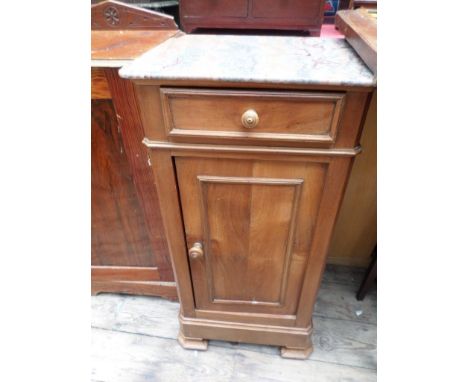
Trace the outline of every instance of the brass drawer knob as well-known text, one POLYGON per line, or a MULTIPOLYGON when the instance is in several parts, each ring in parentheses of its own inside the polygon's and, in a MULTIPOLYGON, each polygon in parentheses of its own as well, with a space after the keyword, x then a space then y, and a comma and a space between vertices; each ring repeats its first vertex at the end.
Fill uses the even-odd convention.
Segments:
POLYGON ((190 258, 195 259, 202 257, 204 253, 202 244, 198 242, 196 242, 191 249, 190 247, 189 254, 190 258))
POLYGON ((242 121, 242 125, 246 128, 253 128, 258 125, 259 121, 259 117, 256 111, 252 109, 249 109, 243 113, 241 120, 242 121))

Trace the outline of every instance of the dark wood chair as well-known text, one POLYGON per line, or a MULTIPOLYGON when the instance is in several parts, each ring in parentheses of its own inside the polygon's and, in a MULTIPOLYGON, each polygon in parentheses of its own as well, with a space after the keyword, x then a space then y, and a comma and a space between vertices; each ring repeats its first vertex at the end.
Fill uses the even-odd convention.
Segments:
POLYGON ((362 301, 372 286, 376 283, 377 277, 377 245, 372 254, 372 260, 367 270, 359 289, 356 295, 357 300, 362 301))

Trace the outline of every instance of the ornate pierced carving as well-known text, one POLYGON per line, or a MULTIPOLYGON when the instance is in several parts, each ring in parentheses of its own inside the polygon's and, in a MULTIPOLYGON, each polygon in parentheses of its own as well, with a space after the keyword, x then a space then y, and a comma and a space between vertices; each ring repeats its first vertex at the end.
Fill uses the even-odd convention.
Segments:
POLYGON ((106 21, 109 25, 115 26, 115 25, 119 24, 120 20, 120 16, 118 11, 115 7, 111 6, 110 6, 105 9, 104 14, 106 21))
POLYGON ((91 6, 91 12, 92 30, 111 30, 115 29, 124 30, 156 30, 160 29, 167 30, 177 30, 178 28, 172 16, 167 15, 112 0, 107 0, 91 6))

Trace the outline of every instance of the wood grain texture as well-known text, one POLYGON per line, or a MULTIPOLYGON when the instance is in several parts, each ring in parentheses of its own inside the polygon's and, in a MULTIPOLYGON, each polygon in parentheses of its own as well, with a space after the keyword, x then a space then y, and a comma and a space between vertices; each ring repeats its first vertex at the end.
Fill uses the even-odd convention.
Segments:
POLYGON ((120 330, 126 332, 152 336, 176 340, 177 339, 179 328, 177 317, 179 312, 179 303, 156 297, 123 295, 115 294, 102 294, 92 297, 91 303, 92 313, 91 327, 109 330, 120 330))
POLYGON ((323 18, 324 0, 219 0, 180 0, 180 16, 183 29, 188 33, 200 28, 256 29, 279 30, 293 30, 306 32, 312 36, 319 36, 323 18))
POLYGON ((149 233, 152 255, 161 277, 161 281, 174 281, 173 272, 167 255, 168 251, 167 243, 162 227, 162 221, 157 192, 154 184, 154 180, 152 172, 148 164, 148 157, 145 149, 141 142, 144 136, 144 132, 142 126, 139 114, 139 110, 132 83, 119 77, 116 69, 106 69, 106 75, 109 85, 117 114, 120 119, 120 123, 123 140, 123 146, 128 157, 138 199, 142 207, 146 227, 149 233))
POLYGON ((111 95, 108 86, 107 81, 104 70, 100 68, 91 68, 91 99, 111 99, 111 95))
POLYGON ((116 279, 101 281, 92 278, 92 295, 96 295, 99 293, 118 293, 147 296, 158 296, 166 298, 173 301, 177 301, 177 291, 175 282, 147 281, 141 281, 137 280, 133 281, 121 281, 116 279))
POLYGON ((142 210, 133 181, 127 155, 123 149, 123 144, 113 106, 111 100, 92 100, 91 149, 92 176, 91 180, 92 198, 92 265, 111 266, 115 265, 151 267, 156 265, 155 259, 152 253, 149 234, 146 227, 142 210))
POLYGON ((171 16, 137 7, 117 1, 109 0, 91 6, 91 56, 92 60, 122 60, 133 59, 139 56, 153 47, 161 43, 178 32, 178 28, 171 16))
POLYGON ((91 142, 92 150, 92 180, 91 184, 92 216, 92 245, 91 249, 92 275, 92 294, 104 292, 116 292, 140 294, 159 295, 172 299, 177 298, 175 283, 160 283, 161 278, 153 252, 142 206, 140 202, 127 155, 124 146, 121 132, 111 100, 92 100, 91 142))
POLYGON ((161 296, 173 300, 177 300, 177 294, 175 282, 162 282, 157 267, 133 267, 111 266, 91 266, 92 288, 92 294, 95 295, 102 292, 121 293, 157 296, 161 296))
POLYGON ((135 59, 147 51, 165 41, 177 33, 177 30, 162 31, 153 31, 145 30, 141 31, 127 30, 121 30, 115 31, 91 31, 91 56, 92 60, 126 60, 135 59))
POLYGON ((328 256, 328 263, 366 267, 371 260, 370 255, 377 242, 377 93, 374 93, 364 127, 361 142, 365 149, 355 160, 348 185, 332 239, 328 256))
POLYGON ((246 144, 253 140, 264 143, 273 142, 277 145, 293 141, 308 144, 312 142, 326 142, 333 143, 335 139, 339 120, 345 98, 344 93, 283 92, 263 91, 247 91, 161 88, 161 97, 165 122, 168 136, 172 138, 185 137, 212 138, 219 138, 238 139, 237 144, 246 144), (254 111, 260 116, 258 125, 250 129, 244 127, 241 120, 242 114, 250 109, 254 111))
MULTIPOLYGON (((174 325, 178 312, 178 304, 156 298, 109 295, 101 295, 93 299, 93 327, 113 331, 120 331, 148 336, 176 340, 178 332, 178 325, 174 325)), ((315 347, 313 355, 310 360, 366 368, 376 370, 376 326, 370 323, 351 320, 333 319, 325 316, 331 310, 324 312, 317 310, 317 315, 314 319, 315 327, 313 336, 315 347)), ((210 348, 241 349, 273 356, 278 356, 278 347, 240 343, 233 343, 222 341, 209 341, 210 348)), ((341 311, 345 309, 351 302, 347 298, 351 298, 354 290, 350 289, 343 300, 343 293, 339 292, 334 295, 333 306, 341 311)), ((174 342, 173 346, 177 346, 174 342)))
POLYGON ((375 17, 375 13, 370 13, 367 9, 361 8, 363 9, 351 10, 346 10, 338 11, 336 15, 335 22, 336 27, 344 34, 347 41, 356 51, 362 59, 375 75, 377 74, 377 22, 375 17))
POLYGON ((377 306, 376 293, 372 292, 362 301, 356 300, 355 296, 358 286, 351 288, 347 286, 339 284, 332 285, 324 283, 318 294, 315 307, 316 311, 315 315, 321 317, 333 318, 335 319, 370 323, 375 325, 377 322, 377 316, 376 312, 377 306), (340 300, 342 302, 336 302, 340 300))
POLYGON ((92 102, 92 236, 93 240, 92 257, 92 293, 113 292, 147 295, 157 295, 172 299, 177 299, 176 287, 170 265, 151 173, 148 168, 146 153, 140 142, 143 136, 131 83, 122 83, 115 70, 126 60, 132 59, 178 32, 172 17, 114 1, 104 1, 91 7, 92 47, 92 99, 107 99, 105 113, 101 103, 92 102), (148 194, 148 198, 142 198, 142 194, 148 194), (98 61, 100 68, 94 67, 98 61))
MULTIPOLYGON (((314 275, 306 279, 307 286, 302 289, 308 291, 301 296, 302 300, 297 315, 298 319, 296 322, 297 328, 303 328, 304 341, 308 337, 307 328, 310 324, 310 314, 312 307, 308 305, 313 298, 307 297, 307 293, 313 292, 314 288, 318 288, 318 282, 320 279, 321 267, 316 265, 323 263, 327 245, 331 232, 336 214, 336 210, 340 204, 335 204, 341 197, 344 186, 344 182, 349 171, 350 159, 346 158, 334 158, 333 160, 326 159, 336 163, 333 166, 334 169, 327 179, 329 179, 323 193, 328 196, 324 199, 327 200, 325 206, 321 206, 326 213, 320 218, 321 223, 317 222, 317 227, 321 228, 319 233, 317 230, 316 236, 318 239, 315 245, 315 250, 312 246, 312 252, 315 256, 313 261, 309 261, 309 268, 314 275)), ((190 337, 203 338, 210 338, 214 339, 223 338, 233 340, 242 340, 250 342, 258 342, 278 344, 279 338, 283 338, 290 333, 286 329, 281 335, 275 331, 279 337, 272 336, 266 337, 262 334, 261 339, 257 339, 252 335, 248 338, 245 331, 248 330, 248 326, 237 325, 235 328, 232 324, 228 325, 216 322, 216 330, 213 330, 214 326, 211 325, 212 330, 208 331, 208 323, 205 319, 209 311, 204 311, 204 318, 196 312, 198 321, 185 319, 181 315, 181 321, 183 318, 183 329, 189 331, 185 334, 190 337)), ((277 325, 277 318, 272 316, 263 318, 254 313, 245 314, 249 311, 244 306, 236 310, 244 314, 243 318, 239 315, 234 321, 241 323, 255 322, 264 324, 268 323, 277 325)), ((151 156, 157 159, 153 161, 164 169, 163 161, 167 160, 164 152, 154 151, 151 156)), ((155 169, 155 174, 165 180, 163 187, 174 187, 170 178, 171 175, 168 176, 160 174, 161 167, 155 169)), ((176 260, 181 262, 182 266, 187 266, 187 256, 188 246, 184 250, 178 249, 180 256, 178 254, 176 260)), ((277 170, 281 168, 281 158, 275 158, 273 168, 277 170)), ((219 311, 223 309, 218 309, 218 311, 211 311, 211 320, 219 320, 219 311)), ((298 346, 298 335, 291 332, 290 340, 298 346)), ((179 280, 184 280, 184 282, 191 282, 185 278, 189 275, 185 271, 179 274, 179 280)), ((284 167, 285 172, 290 177, 292 166, 285 162, 284 167)), ((173 209, 166 211, 172 220, 176 215, 173 209)), ((225 166, 229 171, 237 167, 231 163, 225 166)), ((174 244, 181 245, 178 243, 185 242, 184 238, 173 241, 174 244)), ((293 283, 301 282, 301 277, 295 277, 293 283)), ((177 228, 177 222, 169 225, 172 229, 177 228)), ((298 225, 306 228, 303 232, 307 232, 307 223, 298 225)), ((301 234, 297 237, 310 237, 310 234, 301 234)), ((264 333, 262 328, 258 327, 258 333, 264 333)), ((238 160, 232 163, 237 163, 241 157, 242 153, 240 152, 238 160)), ((192 207, 196 202, 185 204, 192 207)), ((305 173, 304 170, 299 170, 303 177, 305 173)), ((268 157, 262 159, 271 161, 273 159, 268 157)), ((192 267, 192 275, 197 275, 196 271, 194 272, 192 267)), ((314 213, 309 213, 308 216, 314 216, 314 213)), ((197 159, 195 163, 203 160, 197 159)), ((304 242, 305 248, 307 247, 306 241, 304 242)), ((183 174, 180 178, 186 178, 183 174)), ((196 264, 190 266, 195 268, 196 264)), ((286 325, 282 322, 285 327, 291 325, 286 325)), ((209 164, 206 168, 211 168, 209 164)), ((254 310, 259 310, 256 306, 254 310)), ((249 333, 253 333, 251 328, 249 333)), ((317 187, 320 187, 320 181, 317 187)), ((232 311, 235 309, 228 308, 232 311)), ((216 166, 212 169, 216 170, 216 166)), ((300 264, 299 260, 296 264, 300 264)), ((296 270, 293 274, 297 274, 296 270)), ((220 171, 215 172, 219 174, 220 171)), ((309 345, 302 345, 307 347, 309 345)), ((193 209, 188 210, 192 211, 193 209)))
MULTIPOLYGON (((359 88, 346 92, 344 105, 337 123, 337 135, 332 147, 327 148, 308 142, 306 147, 290 147, 290 142, 281 141, 282 147, 269 147, 257 142, 251 146, 240 144, 227 145, 224 137, 208 142, 186 143, 172 142, 166 127, 175 122, 174 126, 187 128, 197 116, 186 118, 183 113, 188 109, 198 110, 203 121, 217 131, 226 131, 233 118, 216 103, 225 96, 229 101, 225 109, 243 99, 233 96, 234 90, 198 90, 200 85, 191 90, 173 91, 182 84, 174 80, 169 91, 181 95, 185 105, 174 106, 174 100, 167 102, 165 115, 160 103, 167 89, 161 92, 157 82, 143 81, 146 85, 136 85, 143 124, 148 138, 143 141, 150 149, 151 161, 161 201, 163 219, 182 304, 179 318, 182 335, 188 338, 251 342, 284 346, 302 358, 310 352, 311 317, 333 229, 359 140, 370 95, 359 88), (200 93, 213 95, 213 104, 196 104, 200 93), (189 254, 196 243, 201 243, 204 256, 199 252, 193 261, 189 254), (293 182, 301 187, 292 187, 293 182)), ((301 100, 298 124, 306 120, 324 121, 323 107, 316 107, 318 88, 309 87, 301 100), (314 118, 307 116, 309 106, 314 118)), ((241 92, 253 94, 254 102, 265 102, 265 109, 279 111, 277 116, 284 122, 291 118, 281 109, 285 99, 277 100, 270 91, 250 85, 241 92)), ((282 123, 276 134, 285 133, 287 124, 282 123)))
POLYGON ((195 381, 199 380, 212 381, 219 381, 228 380, 232 375, 234 367, 234 354, 228 350, 220 349, 223 358, 212 352, 186 351, 174 341, 155 337, 137 336, 121 332, 113 333, 100 330, 93 330, 92 343, 92 349, 107 348, 108 352, 101 352, 91 351, 92 365, 91 378, 96 381, 115 382, 160 381, 195 381), (173 342, 177 344, 177 347, 171 346, 173 342))
POLYGON ((172 381, 231 381, 288 382, 292 381, 303 382, 309 382, 312 375, 318 380, 332 382, 336 381, 363 382, 376 381, 376 371, 368 369, 322 362, 303 362, 299 368, 296 361, 274 358, 270 355, 241 349, 233 350, 225 348, 216 348, 216 351, 201 352, 197 351, 186 351, 173 340, 131 334, 120 332, 111 332, 95 329, 92 332, 92 366, 91 377, 93 381, 113 382, 172 381), (98 351, 107 348, 106 352, 98 351))
POLYGON ((143 280, 147 281, 158 280, 160 276, 157 267, 133 267, 111 266, 91 266, 91 273, 93 278, 100 281, 106 281, 116 279, 123 281, 134 281, 143 280))
MULTIPOLYGON (((158 380, 164 376, 171 381, 172 375, 158 374, 160 364, 168 360, 163 353, 167 352, 172 356, 175 351, 181 351, 185 361, 179 360, 176 355, 170 362, 179 362, 177 368, 173 368, 174 378, 182 376, 187 380, 203 378, 196 371, 203 370, 205 380, 220 380, 215 377, 218 361, 222 364, 226 358, 238 373, 231 380, 241 380, 250 373, 250 377, 256 380, 290 381, 303 380, 293 368, 301 370, 309 381, 313 369, 317 374, 313 374, 318 381, 327 376, 331 382, 344 378, 349 381, 375 380, 376 372, 376 326, 363 320, 330 318, 326 315, 337 317, 356 301, 353 295, 356 287, 353 278, 362 272, 359 268, 328 266, 324 276, 324 282, 319 292, 321 296, 325 287, 332 308, 324 310, 318 306, 315 311, 314 352, 309 360, 301 362, 278 359, 278 351, 277 347, 218 341, 208 341, 211 351, 200 353, 183 351, 176 341, 178 333, 177 317, 179 304, 155 297, 112 295, 101 295, 92 298, 93 356, 93 375, 96 380, 107 381, 120 380, 115 378, 138 381, 145 376, 151 375, 158 380), (138 354, 137 358, 127 356, 127 361, 133 360, 130 364, 112 363, 117 353, 129 348, 130 344, 141 344, 142 338, 155 340, 150 345, 132 350, 131 355, 138 354), (118 347, 114 341, 124 333, 128 337, 128 342, 118 347), (274 368, 277 373, 276 377, 266 370, 264 365, 274 368), (107 333, 104 340, 98 340, 102 333, 107 333), (196 365, 190 361, 192 356, 196 357, 196 365), (328 370, 328 374, 321 374, 323 370, 328 370), (142 374, 138 374, 142 370, 146 371, 142 374), (325 369, 319 369, 321 364, 325 369)), ((376 311, 366 317, 372 320, 376 311)), ((375 300, 375 295, 371 293, 370 298, 375 300)))
POLYGON ((191 271, 197 308, 225 311, 238 311, 277 314, 295 314, 297 301, 311 238, 309 233, 313 231, 320 202, 327 165, 312 163, 297 163, 238 160, 176 158, 176 167, 187 240, 188 244, 198 241, 205 242, 205 255, 203 259, 191 261, 191 271))
POLYGON ((177 27, 172 16, 160 13, 114 0, 105 0, 91 6, 91 26, 92 30, 158 30, 160 29, 165 30, 170 29, 177 30, 177 27))
POLYGON ((159 196, 163 195, 161 206, 161 213, 163 220, 164 232, 168 242, 168 248, 176 282, 179 300, 181 304, 181 308, 180 313, 188 317, 195 317, 195 306, 193 298, 192 285, 189 270, 187 251, 187 246, 183 229, 183 222, 180 208, 178 191, 172 158, 163 152, 155 151, 150 152, 153 172, 159 196))
POLYGON ((329 149, 327 150, 319 148, 297 148, 253 146, 218 145, 206 144, 194 144, 176 143, 160 141, 153 141, 145 138, 142 143, 149 148, 154 148, 164 150, 168 150, 180 156, 184 156, 184 153, 189 153, 185 156, 203 156, 203 153, 216 153, 221 157, 227 157, 236 158, 240 152, 247 158, 260 157, 276 156, 281 154, 285 154, 283 160, 288 161, 316 161, 320 162, 327 161, 323 158, 330 157, 353 157, 361 152, 361 147, 357 146, 353 148, 345 149, 329 149))

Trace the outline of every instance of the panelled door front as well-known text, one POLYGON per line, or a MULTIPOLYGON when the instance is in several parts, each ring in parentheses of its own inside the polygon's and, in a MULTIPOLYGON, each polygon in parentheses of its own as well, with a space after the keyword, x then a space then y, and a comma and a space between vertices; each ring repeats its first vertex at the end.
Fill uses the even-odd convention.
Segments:
POLYGON ((265 314, 295 314, 312 241, 328 165, 324 162, 264 161, 260 160, 176 157, 175 161, 186 236, 195 301, 197 309, 265 314))

